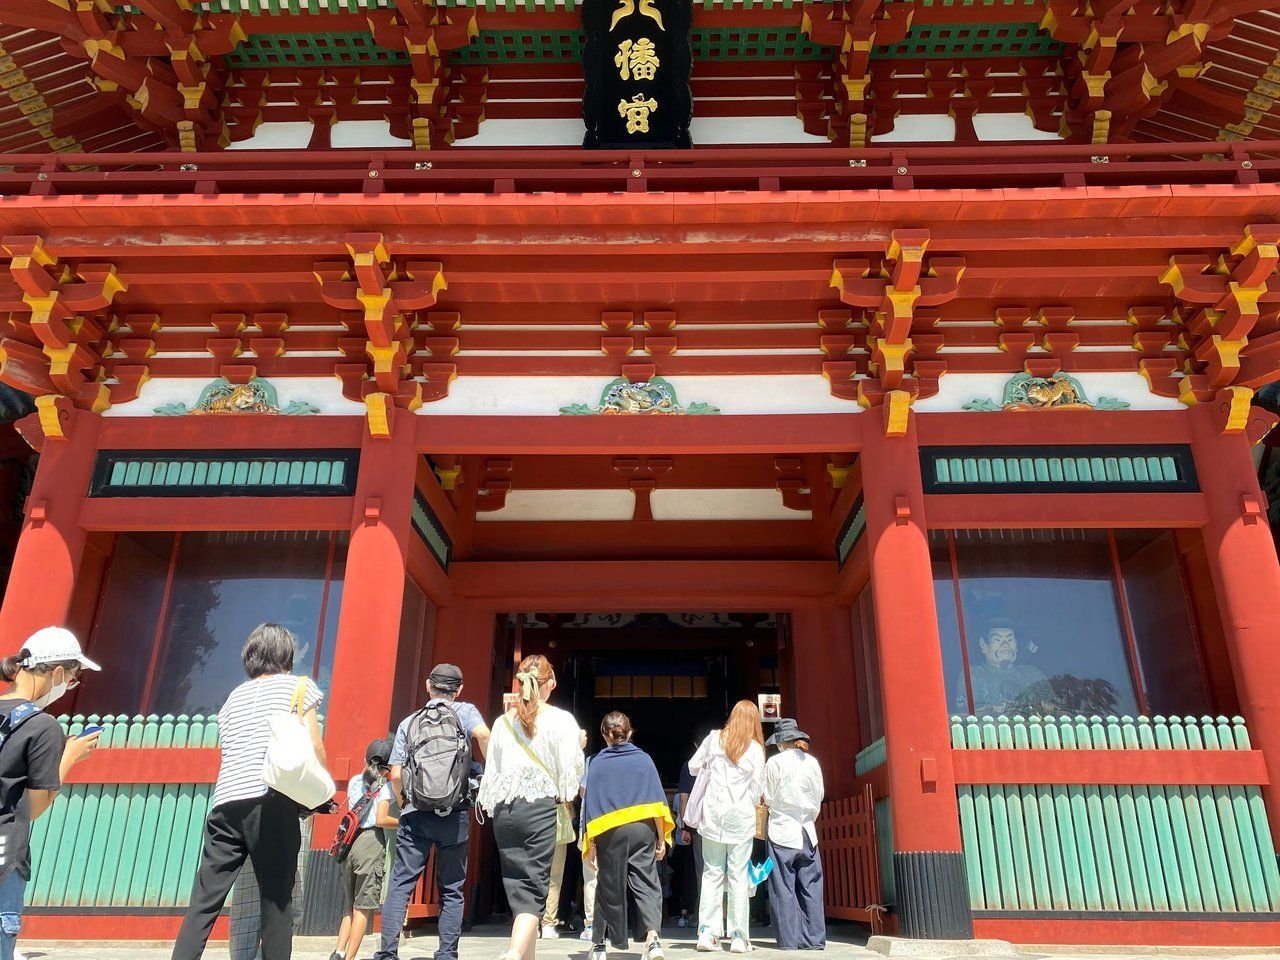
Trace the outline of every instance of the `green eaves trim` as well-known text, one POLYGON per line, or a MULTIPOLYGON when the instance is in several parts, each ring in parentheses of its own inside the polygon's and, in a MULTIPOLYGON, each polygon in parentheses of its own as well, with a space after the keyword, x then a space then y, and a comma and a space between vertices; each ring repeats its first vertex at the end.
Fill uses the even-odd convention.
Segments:
POLYGON ((989 57, 1053 57, 1062 55, 1066 47, 1036 25, 1028 23, 985 23, 912 25, 904 41, 889 47, 878 47, 873 53, 873 59, 883 60, 904 59, 989 57))
POLYGON ((89 493, 90 498, 135 497, 314 496, 351 496, 354 491, 359 455, 357 450, 301 451, 172 451, 142 452, 100 450, 89 493))
POLYGON ((452 552, 452 541, 427 501, 420 491, 415 490, 412 514, 412 525, 415 532, 426 546, 443 570, 448 571, 452 552))
POLYGON ((942 494, 951 493, 1197 492, 1199 488, 1190 448, 1185 445, 1101 445, 1060 447, 930 447, 921 449, 921 468, 926 493, 942 494))
POLYGON ((836 540, 835 549, 838 566, 842 567, 847 560, 854 547, 865 531, 866 525, 866 509, 863 496, 859 495, 852 506, 836 540))

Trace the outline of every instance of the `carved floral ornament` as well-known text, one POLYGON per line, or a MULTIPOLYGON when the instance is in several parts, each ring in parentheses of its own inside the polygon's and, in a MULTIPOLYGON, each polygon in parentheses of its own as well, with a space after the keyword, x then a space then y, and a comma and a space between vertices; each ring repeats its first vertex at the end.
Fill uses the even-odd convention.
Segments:
POLYGON ((621 376, 613 380, 604 389, 597 404, 593 407, 583 403, 570 404, 560 408, 560 414, 574 416, 597 415, 714 415, 720 413, 720 409, 705 402, 695 402, 683 407, 678 401, 674 387, 665 378, 655 377, 645 381, 635 383, 621 376))
POLYGON ((265 379, 254 377, 242 384, 233 384, 225 378, 220 377, 208 384, 201 392, 195 404, 190 409, 183 402, 172 402, 153 408, 156 414, 162 416, 250 414, 284 415, 288 416, 319 414, 319 408, 305 401, 296 400, 281 408, 275 388, 265 379))
POLYGON ((1039 377, 1025 372, 1014 375, 1006 384, 1002 400, 1000 404, 988 397, 976 398, 964 404, 963 410, 979 412, 1045 410, 1123 410, 1131 407, 1129 402, 1113 397, 1099 396, 1096 401, 1089 401, 1079 381, 1065 373, 1059 373, 1049 377, 1039 377))

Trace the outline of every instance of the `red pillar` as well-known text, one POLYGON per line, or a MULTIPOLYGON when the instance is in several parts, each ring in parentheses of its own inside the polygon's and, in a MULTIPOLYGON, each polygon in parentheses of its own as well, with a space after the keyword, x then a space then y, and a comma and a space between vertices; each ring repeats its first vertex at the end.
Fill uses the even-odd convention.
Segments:
POLYGON ((1209 518, 1203 534, 1241 711, 1246 720, 1252 744, 1263 753, 1272 780, 1263 793, 1273 838, 1280 845, 1280 565, 1265 513, 1266 499, 1259 487, 1248 438, 1242 433, 1222 434, 1213 404, 1200 404, 1192 410, 1194 459, 1209 518))
POLYGON ((949 720, 924 511, 924 500, 913 412, 904 437, 885 437, 879 424, 868 432, 861 458, 872 589, 875 605, 893 834, 893 854, 900 926, 905 937, 960 938, 973 936, 950 744, 949 720))
POLYGON ((495 611, 462 597, 455 597, 452 603, 438 609, 436 618, 433 663, 451 662, 463 671, 464 689, 461 698, 476 705, 488 723, 498 711, 493 688, 495 632, 495 611))
POLYGON ((325 739, 327 757, 336 777, 350 777, 362 767, 365 748, 371 739, 386 735, 398 718, 390 717, 399 635, 414 490, 417 455, 413 425, 401 425, 390 439, 363 439, 336 642, 333 682, 323 709, 327 717, 325 739))
POLYGON ((850 794, 854 777, 854 761, 860 740, 857 711, 849 709, 856 691, 851 647, 852 643, 848 609, 835 607, 831 598, 823 598, 821 602, 795 608, 791 614, 791 656, 794 673, 795 703, 783 703, 783 715, 795 718, 803 729, 814 737, 813 751, 822 763, 828 800, 844 798, 850 794), (843 631, 840 622, 841 609, 843 613, 843 631))
POLYGON ((45 439, 33 485, 26 502, 26 516, 0 614, 0 650, 5 654, 16 653, 29 635, 44 626, 64 624, 70 608, 87 536, 79 521, 81 503, 88 493, 96 458, 100 416, 77 410, 67 430, 67 439, 45 439))

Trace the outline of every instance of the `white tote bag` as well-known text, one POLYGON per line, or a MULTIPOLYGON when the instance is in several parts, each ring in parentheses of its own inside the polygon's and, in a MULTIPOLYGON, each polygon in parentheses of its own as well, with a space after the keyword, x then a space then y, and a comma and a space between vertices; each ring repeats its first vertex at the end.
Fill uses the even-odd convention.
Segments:
POLYGON ((327 770, 317 757, 308 727, 303 720, 306 678, 299 678, 289 712, 268 717, 269 742, 263 766, 262 779, 267 786, 292 799, 305 809, 314 809, 328 802, 336 792, 335 783, 327 770))

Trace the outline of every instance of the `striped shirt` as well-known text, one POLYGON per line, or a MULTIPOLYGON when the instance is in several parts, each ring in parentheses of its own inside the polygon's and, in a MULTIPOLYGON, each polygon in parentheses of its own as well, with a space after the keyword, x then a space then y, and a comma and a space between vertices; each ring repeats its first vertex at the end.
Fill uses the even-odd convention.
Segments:
MULTIPOLYGON (((267 790, 262 778, 263 767, 270 738, 268 719, 272 715, 288 713, 299 678, 290 674, 277 674, 246 681, 233 690, 218 713, 221 764, 210 808, 236 801, 246 800, 264 796, 267 790)), ((317 706, 324 696, 312 680, 307 678, 305 682, 304 711, 317 706)))

